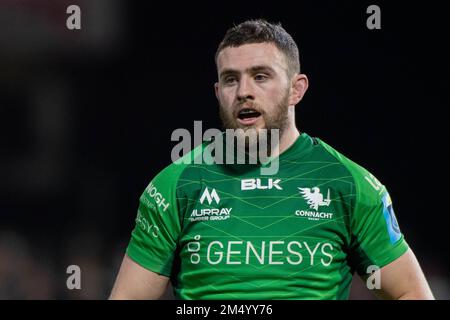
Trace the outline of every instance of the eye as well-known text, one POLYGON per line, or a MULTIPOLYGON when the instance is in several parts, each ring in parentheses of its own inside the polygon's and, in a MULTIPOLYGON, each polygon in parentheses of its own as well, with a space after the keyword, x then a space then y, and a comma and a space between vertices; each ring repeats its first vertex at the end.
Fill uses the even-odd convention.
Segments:
POLYGON ((227 84, 232 84, 237 80, 235 76, 228 76, 224 78, 224 83, 227 84))
POLYGON ((254 79, 259 82, 264 81, 268 79, 268 76, 264 74, 259 74, 255 75, 254 79))

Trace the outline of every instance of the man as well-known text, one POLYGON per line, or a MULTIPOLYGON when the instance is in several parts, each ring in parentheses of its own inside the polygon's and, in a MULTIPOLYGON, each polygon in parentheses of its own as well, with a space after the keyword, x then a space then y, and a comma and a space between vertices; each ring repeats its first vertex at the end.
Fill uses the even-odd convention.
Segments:
POLYGON ((364 278, 380 267, 380 288, 374 291, 382 298, 397 299, 434 299, 419 265, 399 229, 387 190, 375 177, 319 139, 298 131, 295 124, 295 105, 301 101, 308 87, 308 78, 301 73, 297 46, 289 34, 280 26, 261 20, 251 20, 229 29, 216 54, 218 77, 215 90, 225 128, 249 130, 279 129, 278 153, 272 153, 270 158, 279 161, 279 171, 271 176, 261 175, 259 168, 267 164, 172 164, 159 173, 142 194, 134 231, 110 298, 115 299, 160 299, 171 279, 177 299, 347 299, 354 271, 364 278))

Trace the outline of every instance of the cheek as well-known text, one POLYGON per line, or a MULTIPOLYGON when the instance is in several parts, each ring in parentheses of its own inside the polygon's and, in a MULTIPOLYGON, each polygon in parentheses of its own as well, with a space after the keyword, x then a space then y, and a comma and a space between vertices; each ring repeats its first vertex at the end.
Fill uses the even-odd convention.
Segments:
POLYGON ((223 90, 219 90, 219 96, 220 102, 223 107, 228 109, 229 108, 231 107, 234 99, 234 93, 229 89, 221 89, 223 90))
POLYGON ((280 102, 280 101, 285 94, 285 89, 277 86, 275 87, 268 88, 263 92, 265 93, 261 95, 262 100, 261 102, 269 108, 272 109, 276 107, 280 102))

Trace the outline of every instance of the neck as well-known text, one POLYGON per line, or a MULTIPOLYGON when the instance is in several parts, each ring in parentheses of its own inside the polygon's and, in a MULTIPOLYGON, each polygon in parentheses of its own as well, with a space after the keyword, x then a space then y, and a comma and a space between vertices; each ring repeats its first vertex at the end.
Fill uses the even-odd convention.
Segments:
POLYGON ((295 121, 295 117, 293 113, 293 112, 288 115, 288 123, 287 127, 283 130, 283 132, 280 137, 280 139, 278 153, 276 149, 271 155, 271 157, 276 157, 278 156, 286 150, 296 141, 300 134, 299 130, 296 128, 295 121))
POLYGON ((278 156, 286 150, 296 141, 300 134, 300 133, 296 127, 291 128, 293 129, 285 130, 280 138, 279 149, 274 151, 271 155, 271 157, 276 157, 278 156))

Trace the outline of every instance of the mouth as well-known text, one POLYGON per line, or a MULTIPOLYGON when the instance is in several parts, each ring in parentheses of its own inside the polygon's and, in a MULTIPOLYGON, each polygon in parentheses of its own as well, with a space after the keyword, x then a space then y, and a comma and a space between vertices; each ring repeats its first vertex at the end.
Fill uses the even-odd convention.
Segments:
POLYGON ((254 109, 250 108, 244 108, 239 111, 239 112, 237 116, 239 122, 244 125, 253 125, 258 119, 261 115, 261 113, 254 109))

